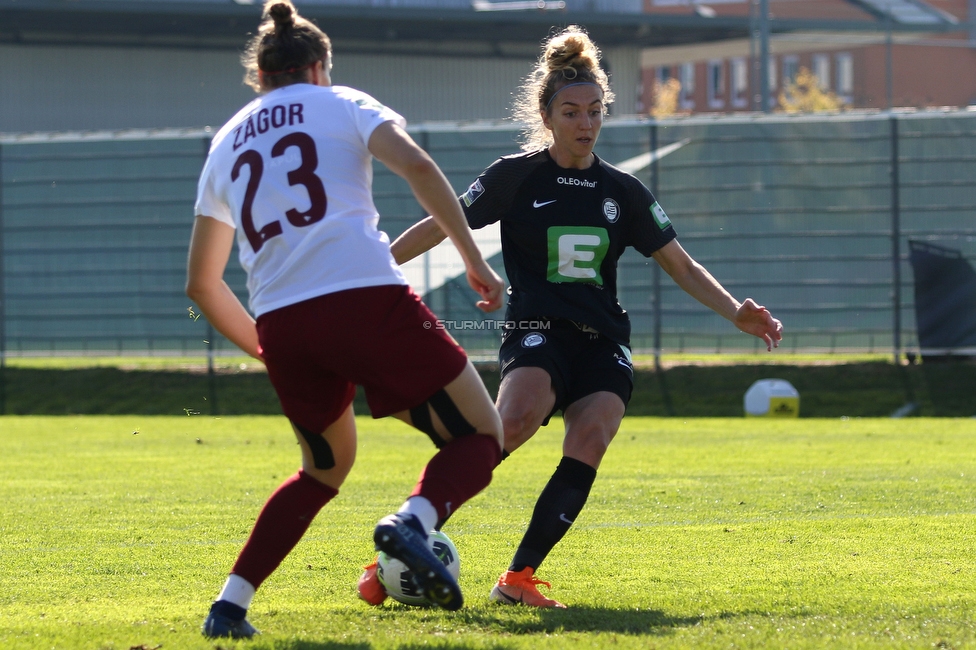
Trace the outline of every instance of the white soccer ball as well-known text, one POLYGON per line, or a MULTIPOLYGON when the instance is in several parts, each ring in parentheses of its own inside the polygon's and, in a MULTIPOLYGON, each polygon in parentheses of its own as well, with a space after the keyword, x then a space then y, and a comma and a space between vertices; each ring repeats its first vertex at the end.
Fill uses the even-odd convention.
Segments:
MULTIPOLYGON (((424 595, 419 592, 412 580, 412 572, 400 561, 390 557, 384 552, 378 554, 377 576, 389 596, 400 603, 415 606, 427 606, 431 604, 424 595)), ((443 563, 454 578, 458 580, 460 569, 460 559, 456 547, 446 534, 440 531, 432 531, 428 537, 428 546, 443 563)))

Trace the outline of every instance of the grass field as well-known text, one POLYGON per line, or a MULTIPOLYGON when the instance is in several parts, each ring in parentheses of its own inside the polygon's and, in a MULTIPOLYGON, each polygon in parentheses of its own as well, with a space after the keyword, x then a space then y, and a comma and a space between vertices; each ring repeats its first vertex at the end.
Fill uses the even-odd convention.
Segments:
MULTIPOLYGON (((5 363, 11 368, 74 369, 104 367, 120 368, 128 370, 205 370, 207 365, 207 358, 201 355, 193 356, 164 355, 152 356, 101 356, 76 355, 72 356, 8 356, 5 363)), ((892 354, 868 353, 850 353, 822 354, 792 353, 778 350, 771 354, 764 351, 757 353, 693 354, 689 353, 662 355, 662 364, 668 367, 679 365, 725 365, 770 364, 831 365, 889 361, 892 354)), ((263 364, 245 355, 222 355, 214 356, 215 369, 226 371, 256 369, 263 364)), ((643 367, 654 366, 654 356, 647 354, 633 354, 634 366, 643 367)), ((482 356, 496 357, 490 353, 482 356)))
POLYGON ((400 504, 433 447, 398 422, 361 419, 359 461, 339 497, 322 511, 302 543, 258 593, 250 619, 264 633, 252 642, 206 641, 198 627, 268 493, 296 469, 297 449, 281 417, 130 416, 12 417, 0 418, 0 647, 6 649, 265 648, 302 650, 642 648, 976 648, 976 501, 976 419, 814 419, 791 421, 627 417, 604 463, 586 509, 539 573, 553 584, 552 595, 571 606, 567 611, 538 611, 492 605, 486 593, 510 559, 535 499, 559 459, 560 423, 555 421, 496 471, 494 483, 454 517, 447 528, 462 557, 461 582, 468 604, 458 613, 393 606, 370 608, 355 597, 355 579, 372 554, 369 541, 374 521, 400 504))

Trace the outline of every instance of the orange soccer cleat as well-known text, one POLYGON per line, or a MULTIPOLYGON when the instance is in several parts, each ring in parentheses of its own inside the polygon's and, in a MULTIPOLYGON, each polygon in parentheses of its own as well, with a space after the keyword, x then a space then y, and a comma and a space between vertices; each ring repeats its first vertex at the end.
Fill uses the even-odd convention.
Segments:
POLYGON ((537 585, 541 584, 551 589, 551 584, 534 577, 534 571, 531 567, 527 567, 519 572, 507 571, 502 574, 490 594, 490 599, 503 604, 521 604, 534 607, 549 608, 567 608, 564 604, 552 599, 547 598, 539 592, 537 585))
POLYGON ((365 566, 363 574, 360 576, 357 587, 358 594, 360 598, 369 604, 375 606, 382 604, 387 597, 387 594, 377 575, 377 562, 376 560, 365 566))

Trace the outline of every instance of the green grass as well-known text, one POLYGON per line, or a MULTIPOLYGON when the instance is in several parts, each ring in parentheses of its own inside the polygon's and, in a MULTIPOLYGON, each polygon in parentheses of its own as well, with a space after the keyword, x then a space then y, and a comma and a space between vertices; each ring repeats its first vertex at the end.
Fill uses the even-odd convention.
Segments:
MULTIPOLYGON (((764 349, 754 352, 694 353, 662 354, 660 362, 665 367, 688 365, 724 366, 749 364, 770 365, 829 365, 884 362, 892 360, 892 353, 797 353, 778 349, 770 353, 764 349)), ((639 367, 653 366, 655 357, 651 354, 633 354, 633 362, 639 367)))
POLYGON ((297 467, 297 448, 281 417, 0 417, 0 647, 6 649, 247 648, 308 650, 629 648, 976 648, 975 480, 976 474, 976 419, 813 419, 796 421, 627 417, 601 469, 586 510, 540 571, 568 611, 538 611, 492 605, 485 595, 509 561, 537 495, 558 461, 561 431, 558 419, 498 469, 493 484, 454 517, 447 528, 462 557, 461 584, 469 602, 459 613, 386 605, 376 610, 356 600, 354 586, 362 565, 371 559, 370 534, 375 520, 397 507, 432 450, 427 439, 396 422, 360 419, 360 460, 337 499, 323 510, 300 545, 261 589, 252 608, 252 620, 264 633, 253 642, 209 642, 199 635, 198 626, 268 494, 297 467))
MULTIPOLYGON (((204 355, 190 356, 78 356, 37 356, 7 357, 6 364, 11 368, 49 369, 60 370, 100 368, 116 368, 126 370, 159 370, 174 371, 187 370, 201 372, 207 369, 208 360, 204 355)), ((218 371, 231 372, 262 369, 263 364, 248 356, 243 354, 231 356, 214 356, 214 366, 218 371)))
MULTIPOLYGON (((890 361, 891 353, 834 353, 826 354, 796 353, 780 350, 770 353, 762 350, 754 353, 694 353, 666 354, 661 357, 662 364, 668 367, 686 365, 730 365, 753 364, 778 365, 831 365, 890 361)), ((204 355, 188 356, 161 355, 153 356, 114 356, 75 355, 71 356, 7 356, 6 363, 10 368, 76 369, 81 368, 119 368, 127 370, 201 370, 207 367, 207 359, 204 355)), ((242 363, 246 366, 243 370, 261 368, 261 363, 246 355, 221 355, 214 356, 215 368, 224 371, 237 371, 242 363)), ((633 354, 633 362, 640 367, 652 366, 655 358, 649 354, 633 354)))

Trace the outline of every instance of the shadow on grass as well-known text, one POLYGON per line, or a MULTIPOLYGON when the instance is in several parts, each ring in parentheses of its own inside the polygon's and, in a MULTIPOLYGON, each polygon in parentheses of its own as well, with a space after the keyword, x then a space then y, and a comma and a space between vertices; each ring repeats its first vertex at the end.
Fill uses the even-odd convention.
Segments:
MULTIPOLYGON (((373 646, 368 643, 350 643, 343 641, 292 641, 288 643, 276 643, 270 647, 276 650, 372 650, 373 646)), ((216 648, 222 650, 220 645, 216 648)))
MULTIPOLYGON (((517 615, 494 615, 490 612, 483 613, 474 611, 465 615, 466 621, 473 625, 512 635, 560 632, 599 632, 642 635, 651 634, 665 634, 675 628, 691 627, 700 623, 702 619, 698 616, 690 617, 671 616, 659 610, 647 609, 618 609, 578 606, 567 609, 539 609, 517 608, 517 615)), ((404 650, 411 646, 403 646, 404 650)))
MULTIPOLYGON (((629 415, 696 417, 742 417, 742 397, 754 381, 775 376, 793 383, 801 395, 801 417, 887 417, 908 402, 917 405, 913 414, 934 417, 970 417, 976 414, 972 388, 976 383, 976 363, 932 364, 901 366, 880 362, 816 366, 762 365, 722 366, 678 366, 664 371, 669 394, 662 396, 661 380, 652 369, 636 370, 634 393, 627 411, 629 415)), ((200 372, 123 370, 109 367, 68 369, 8 368, 0 372, 0 413, 26 415, 65 415, 69 414, 220 415, 258 414, 281 415, 281 408, 265 372, 223 372, 212 377, 200 372)), ((482 367, 480 373, 491 395, 497 393, 498 371, 482 367)), ((360 415, 369 413, 361 388, 356 394, 355 409, 360 415)))
MULTIPOLYGON (((558 633, 607 633, 640 636, 666 636, 676 629, 691 627, 701 624, 703 620, 700 616, 686 617, 672 616, 658 610, 648 609, 616 609, 593 607, 574 607, 568 610, 508 608, 495 614, 490 611, 468 610, 457 614, 458 628, 479 629, 482 633, 524 636, 558 633)), ((394 646, 398 650, 420 650, 433 647, 443 650, 468 650, 475 646, 492 650, 503 650, 512 646, 502 640, 482 646, 483 639, 476 644, 452 641, 414 639, 394 646)), ((277 650, 372 650, 373 646, 370 642, 355 643, 323 641, 294 640, 286 643, 276 643, 272 646, 277 650)), ((738 614, 722 614, 717 618, 733 618, 738 614)))
POLYGON ((293 641, 284 644, 275 643, 272 647, 276 650, 280 649, 283 650, 372 650, 373 646, 368 643, 350 643, 342 641, 293 641))

